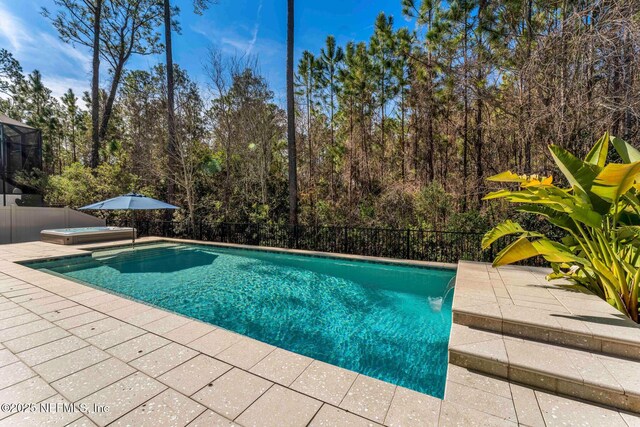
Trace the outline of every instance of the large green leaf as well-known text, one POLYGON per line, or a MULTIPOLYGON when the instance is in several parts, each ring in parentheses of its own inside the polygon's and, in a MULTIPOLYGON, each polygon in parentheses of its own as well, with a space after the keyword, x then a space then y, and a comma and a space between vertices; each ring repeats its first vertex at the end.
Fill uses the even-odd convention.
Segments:
POLYGON ((609 148, 609 143, 610 137, 607 131, 596 143, 590 151, 585 158, 585 162, 602 168, 605 166, 608 152, 609 148))
POLYGON ((553 158, 559 168, 572 186, 579 186, 582 191, 588 193, 592 185, 595 178, 599 174, 599 169, 597 166, 584 162, 559 146, 551 145, 550 150, 553 158))
POLYGON ((640 161, 632 163, 622 164, 609 163, 598 175, 594 181, 592 192, 605 200, 616 203, 618 199, 632 188, 635 182, 639 177, 640 173, 640 161))
POLYGON ((488 248, 491 244, 500 238, 508 235, 515 234, 523 234, 530 237, 542 237, 541 233, 529 232, 523 229, 519 224, 514 222, 510 220, 507 220, 502 223, 496 226, 485 234, 482 240, 482 248, 484 249, 488 248))
MULTIPOLYGON (((637 195, 633 191, 629 191, 624 194, 623 199, 624 200, 626 204, 625 208, 629 211, 631 212, 636 211, 640 211, 640 200, 637 195)), ((633 185, 636 187, 640 184, 638 183, 637 183, 633 185)))
POLYGON ((541 215, 548 219, 550 223, 568 231, 574 232, 578 232, 575 224, 565 212, 560 212, 544 205, 532 205, 523 205, 518 208, 518 211, 541 215))
POLYGON ((527 181, 525 177, 520 176, 510 171, 507 171, 487 178, 488 181, 497 182, 503 182, 522 183, 527 181))
POLYGON ((496 191, 488 193, 487 195, 483 197, 483 200, 488 200, 502 198, 506 197, 514 193, 514 192, 505 189, 501 189, 496 191))
POLYGON ((630 226, 624 225, 626 226, 619 227, 616 231, 617 235, 619 239, 626 239, 631 238, 636 239, 640 239, 640 226, 634 225, 636 226, 630 226))
POLYGON ((576 195, 580 196, 585 202, 589 202, 596 211, 601 214, 607 213, 610 208, 610 204, 597 195, 591 192, 592 185, 596 177, 600 172, 602 168, 596 165, 584 162, 562 148, 554 145, 551 145, 550 149, 555 162, 572 186, 576 195))
POLYGON ((612 139, 612 143, 615 149, 625 163, 631 163, 635 162, 640 161, 640 152, 632 146, 620 138, 615 137, 612 139))
POLYGON ((499 252, 493 262, 493 266, 496 267, 510 264, 539 255, 538 251, 527 238, 523 236, 512 243, 499 252))
POLYGON ((579 205, 575 205, 568 209, 568 213, 571 218, 579 222, 589 226, 593 228, 602 228, 602 215, 591 209, 579 205))
POLYGON ((554 263, 569 263, 576 262, 580 264, 589 266, 591 264, 585 259, 576 255, 566 246, 560 243, 549 240, 545 238, 532 242, 532 245, 538 253, 538 254, 543 256, 547 261, 554 263))
POLYGON ((515 203, 542 203, 545 204, 551 202, 540 196, 535 194, 529 190, 515 191, 511 191, 502 189, 488 194, 482 200, 489 200, 501 198, 505 198, 509 201, 515 203))
POLYGON ((574 254, 569 248, 560 243, 552 241, 546 238, 539 239, 533 242, 529 241, 525 235, 502 250, 496 257, 493 263, 494 267, 511 264, 520 261, 536 256, 541 255, 548 261, 554 263, 577 263, 587 266, 591 266, 591 263, 586 259, 574 254))

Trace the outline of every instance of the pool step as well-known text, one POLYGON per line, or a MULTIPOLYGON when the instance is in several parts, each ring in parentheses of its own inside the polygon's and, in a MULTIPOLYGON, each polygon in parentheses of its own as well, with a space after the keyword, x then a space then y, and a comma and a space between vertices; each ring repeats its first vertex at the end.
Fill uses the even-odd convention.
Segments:
POLYGON ((109 260, 114 260, 124 262, 133 259, 137 262, 154 259, 160 257, 166 257, 168 249, 180 251, 189 250, 189 248, 177 245, 171 245, 169 246, 155 247, 132 251, 128 249, 122 249, 118 251, 112 251, 96 253, 92 254, 93 258, 98 261, 109 260))
POLYGON ((129 244, 106 249, 100 249, 92 252, 92 257, 98 259, 103 259, 123 254, 136 254, 157 252, 158 250, 185 247, 175 243, 163 242, 151 244, 146 243, 136 246, 134 251, 129 244))
MULTIPOLYGON (((581 316, 570 316, 542 310, 534 310, 518 306, 501 306, 490 304, 482 306, 462 307, 457 307, 454 301, 453 314, 453 322, 457 324, 494 332, 502 333, 506 335, 584 350, 597 352, 613 356, 619 356, 640 361, 640 330, 634 322, 619 315, 615 316, 607 316, 596 313, 591 314, 591 319, 581 316)), ((599 304, 609 308, 604 302, 598 300, 599 304)))
POLYGON ((629 411, 640 412, 640 362, 619 357, 613 357, 594 352, 569 348, 549 343, 537 342, 504 335, 500 333, 476 329, 454 323, 451 333, 449 349, 449 363, 537 388, 629 411))

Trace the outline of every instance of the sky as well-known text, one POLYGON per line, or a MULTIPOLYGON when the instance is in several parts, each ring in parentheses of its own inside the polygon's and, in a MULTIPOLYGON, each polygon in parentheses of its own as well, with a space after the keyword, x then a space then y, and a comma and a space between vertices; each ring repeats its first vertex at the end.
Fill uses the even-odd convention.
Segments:
MULTIPOLYGON (((192 0, 172 0, 181 10, 179 17, 182 33, 173 35, 174 61, 187 70, 192 78, 202 85, 206 85, 205 61, 210 47, 218 48, 224 55, 247 54, 256 55, 260 65, 260 70, 274 92, 277 103, 284 104, 286 52, 286 0, 219 0, 200 16, 193 14, 192 0)), ((72 47, 59 40, 56 32, 51 23, 39 13, 44 6, 52 12, 57 10, 53 0, 0 0, 0 46, 12 52, 27 74, 37 68, 42 73, 44 82, 53 92, 53 96, 60 96, 70 87, 78 94, 90 89, 90 51, 81 46, 72 47)), ((317 54, 324 45, 327 35, 334 35, 341 46, 350 41, 367 41, 372 33, 375 18, 381 11, 394 16, 396 27, 413 25, 402 17, 400 0, 296 0, 295 21, 295 54, 298 59, 305 49, 317 54)), ((164 54, 131 58, 128 69, 147 69, 164 60, 164 54)))

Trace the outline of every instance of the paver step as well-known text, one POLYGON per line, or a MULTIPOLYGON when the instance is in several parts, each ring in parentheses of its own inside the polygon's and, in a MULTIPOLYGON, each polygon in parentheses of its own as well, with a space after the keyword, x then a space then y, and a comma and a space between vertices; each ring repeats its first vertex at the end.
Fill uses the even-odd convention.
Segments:
POLYGON ((536 342, 453 323, 449 347, 449 363, 527 385, 565 395, 629 411, 640 412, 640 362, 619 357, 610 356, 584 350, 579 350, 549 343, 536 342))
MULTIPOLYGON (((620 314, 610 314, 592 313, 588 315, 575 315, 516 305, 485 304, 459 307, 454 300, 453 315, 453 322, 457 324, 517 337, 611 355, 640 361, 640 327, 620 314)), ((598 304, 606 308, 610 307, 605 301, 596 300, 598 304)))

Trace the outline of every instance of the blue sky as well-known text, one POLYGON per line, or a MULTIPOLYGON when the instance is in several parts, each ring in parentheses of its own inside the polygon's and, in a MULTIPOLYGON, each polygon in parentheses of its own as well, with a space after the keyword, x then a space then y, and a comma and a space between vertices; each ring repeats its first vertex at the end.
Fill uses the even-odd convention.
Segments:
MULTIPOLYGON (((214 46, 229 55, 247 53, 258 55, 261 71, 276 94, 277 102, 282 103, 285 88, 286 20, 286 0, 220 0, 201 16, 194 15, 190 0, 172 0, 182 10, 179 17, 183 33, 174 36, 174 56, 177 63, 188 70, 191 76, 202 85, 206 85, 206 75, 203 70, 203 64, 209 47, 214 46)), ((90 78, 90 52, 82 47, 73 48, 61 42, 52 26, 40 13, 42 6, 55 11, 53 0, 0 0, 0 46, 14 53, 27 73, 39 68, 47 84, 57 97, 70 87, 79 93, 88 89, 90 78)), ((351 40, 360 41, 370 38, 375 18, 380 11, 393 15, 397 26, 408 26, 413 25, 402 18, 400 0, 296 0, 296 54, 298 58, 305 49, 317 53, 323 45, 327 35, 333 34, 341 45, 351 40)), ((163 60, 163 54, 134 58, 128 67, 146 69, 163 60)))

